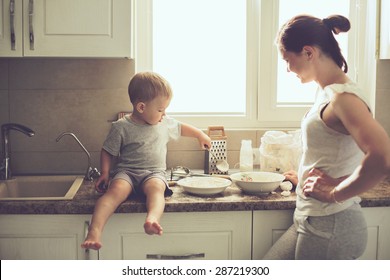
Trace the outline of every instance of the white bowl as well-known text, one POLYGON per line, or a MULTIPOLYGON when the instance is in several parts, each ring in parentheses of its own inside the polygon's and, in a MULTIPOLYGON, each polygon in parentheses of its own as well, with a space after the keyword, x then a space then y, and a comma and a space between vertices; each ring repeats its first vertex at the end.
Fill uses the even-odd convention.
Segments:
POLYGON ((230 177, 235 184, 244 192, 250 194, 267 194, 275 190, 285 178, 285 176, 281 174, 272 172, 264 172, 261 171, 257 172, 241 172, 233 174, 230 177))
POLYGON ((176 183, 180 186, 187 192, 194 194, 201 195, 210 195, 217 194, 222 192, 233 183, 230 180, 222 178, 214 177, 189 177, 180 180, 176 183))

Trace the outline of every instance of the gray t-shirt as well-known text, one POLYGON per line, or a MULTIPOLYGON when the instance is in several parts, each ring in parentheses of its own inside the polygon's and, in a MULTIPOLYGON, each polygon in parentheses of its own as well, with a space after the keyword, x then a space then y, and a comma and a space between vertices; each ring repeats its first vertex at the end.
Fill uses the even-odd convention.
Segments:
POLYGON ((181 127, 179 122, 174 119, 165 116, 162 121, 155 125, 141 125, 133 122, 127 114, 126 116, 112 123, 111 129, 103 145, 103 149, 112 155, 119 158, 115 169, 143 169, 153 171, 166 171, 166 165, 167 143, 172 139, 177 139, 181 134, 181 127))

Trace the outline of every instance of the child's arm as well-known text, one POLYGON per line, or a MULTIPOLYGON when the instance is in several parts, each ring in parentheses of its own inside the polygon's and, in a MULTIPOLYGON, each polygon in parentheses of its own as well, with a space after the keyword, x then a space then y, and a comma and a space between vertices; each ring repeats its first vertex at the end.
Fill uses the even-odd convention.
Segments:
POLYGON ((103 181, 106 186, 108 184, 110 171, 111 165, 112 160, 113 156, 103 149, 101 151, 100 161, 101 169, 101 175, 97 181, 96 180, 95 186, 96 190, 101 191, 99 186, 103 181))
POLYGON ((199 129, 195 127, 188 124, 182 123, 181 124, 181 136, 197 138, 199 142, 202 149, 205 149, 205 147, 211 147, 211 140, 209 136, 199 129))

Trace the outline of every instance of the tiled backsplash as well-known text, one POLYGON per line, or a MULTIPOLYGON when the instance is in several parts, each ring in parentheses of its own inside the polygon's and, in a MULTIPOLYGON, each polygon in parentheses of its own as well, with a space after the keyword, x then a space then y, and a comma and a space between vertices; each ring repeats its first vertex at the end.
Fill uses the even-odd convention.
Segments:
POLYGON ((63 131, 73 132, 90 152, 94 166, 99 166, 100 148, 110 127, 110 120, 114 119, 119 111, 129 110, 130 103, 127 94, 128 81, 134 72, 133 60, 122 59, 24 59, 0 59, 0 102, 1 106, 0 123, 11 122, 19 123, 28 126, 36 132, 35 137, 29 138, 22 134, 14 131, 10 133, 12 156, 12 170, 16 173, 36 173, 40 172, 55 173, 83 173, 86 169, 87 157, 76 142, 70 137, 63 137, 60 142, 54 141, 63 131))
MULTIPOLYGON (((129 111, 130 103, 127 94, 127 88, 130 77, 134 74, 134 61, 125 59, 31 59, 27 58, 17 59, 8 59, 0 58, 0 123, 13 122, 25 125, 36 131, 36 135, 31 138, 17 132, 11 132, 12 170, 16 173, 83 173, 86 169, 87 159, 85 154, 74 140, 70 137, 66 136, 59 142, 54 141, 63 131, 74 132, 91 154, 93 165, 100 168, 99 161, 101 147, 110 127, 110 121, 116 118, 117 113, 123 111, 129 111)), ((197 140, 190 138, 182 138, 175 142, 171 142, 168 147, 168 154, 167 163, 168 167, 183 165, 196 169, 202 169, 204 162, 204 152, 199 148, 197 140)), ((377 118, 390 133, 390 113, 387 108, 390 103, 390 61, 378 61, 377 95, 376 110, 377 118)), ((260 139, 265 130, 227 130, 228 162, 232 168, 239 160, 239 152, 242 139, 251 139, 254 148, 259 147, 260 139)))

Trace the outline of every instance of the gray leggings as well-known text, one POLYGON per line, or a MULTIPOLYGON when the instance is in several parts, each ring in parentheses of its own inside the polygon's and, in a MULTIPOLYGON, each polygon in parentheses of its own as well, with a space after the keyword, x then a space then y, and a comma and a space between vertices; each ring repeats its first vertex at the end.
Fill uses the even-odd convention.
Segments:
POLYGON ((316 259, 320 260, 333 259, 340 259, 344 260, 351 259, 356 259, 364 253, 367 242, 367 225, 359 204, 355 204, 345 210, 332 215, 316 217, 312 216, 305 216, 305 217, 294 215, 294 223, 280 238, 265 255, 263 259, 272 260, 286 260, 290 259, 305 260, 316 259))

